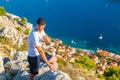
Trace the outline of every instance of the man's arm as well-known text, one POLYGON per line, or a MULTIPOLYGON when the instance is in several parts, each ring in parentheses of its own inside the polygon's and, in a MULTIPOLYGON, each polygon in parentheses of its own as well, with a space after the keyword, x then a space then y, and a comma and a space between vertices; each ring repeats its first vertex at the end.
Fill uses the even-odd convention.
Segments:
POLYGON ((36 48, 44 61, 45 63, 46 61, 46 63, 50 68, 52 71, 54 68, 54 66, 50 63, 49 62, 47 59, 45 54, 43 50, 40 46, 36 46, 36 48))
POLYGON ((47 34, 43 36, 43 40, 48 43, 51 42, 51 39, 47 34))

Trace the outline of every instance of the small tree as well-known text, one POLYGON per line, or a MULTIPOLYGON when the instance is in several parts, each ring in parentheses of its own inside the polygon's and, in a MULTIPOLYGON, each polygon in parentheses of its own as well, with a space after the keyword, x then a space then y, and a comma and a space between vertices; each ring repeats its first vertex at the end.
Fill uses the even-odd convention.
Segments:
POLYGON ((107 79, 105 80, 119 80, 119 78, 118 78, 114 75, 110 77, 105 78, 107 79))
POLYGON ((27 29, 23 32, 27 35, 30 33, 30 29, 27 29))
POLYGON ((21 25, 20 27, 19 25, 16 29, 19 31, 22 31, 21 25))
POLYGON ((89 57, 85 56, 86 57, 82 57, 80 58, 75 60, 75 63, 79 66, 81 66, 88 69, 88 70, 92 70, 96 68, 96 66, 94 62, 93 63, 93 59, 92 61, 89 57))
POLYGON ((19 23, 22 25, 26 24, 27 22, 27 18, 24 17, 24 19, 23 17, 19 23))
POLYGON ((109 69, 105 70, 104 74, 102 75, 104 75, 106 80, 119 80, 120 78, 120 70, 116 67, 110 67, 109 69))
POLYGON ((1 6, 0 9, 0 16, 4 16, 6 13, 5 9, 3 9, 5 8, 1 6))

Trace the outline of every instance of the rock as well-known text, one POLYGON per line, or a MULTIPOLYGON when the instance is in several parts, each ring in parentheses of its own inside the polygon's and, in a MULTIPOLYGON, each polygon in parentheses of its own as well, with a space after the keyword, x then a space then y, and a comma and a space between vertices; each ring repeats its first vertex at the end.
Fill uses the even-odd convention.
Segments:
POLYGON ((12 48, 11 47, 10 52, 11 54, 15 54, 16 53, 16 49, 12 48))
MULTIPOLYGON (((28 69, 28 65, 27 61, 22 61, 18 62, 17 60, 15 61, 11 61, 6 63, 5 66, 5 70, 7 68, 10 70, 6 70, 6 75, 5 75, 7 80, 28 80, 29 73, 28 69), (16 76, 14 79, 15 74, 16 76)), ((40 66, 39 70, 39 74, 35 77, 35 80, 71 80, 69 76, 67 76, 69 75, 61 71, 57 70, 51 71, 47 65, 46 63, 42 63, 41 61, 39 68, 40 66)))
MULTIPOLYGON (((41 66, 40 66, 39 70, 39 74, 35 76, 35 79, 33 80, 71 80, 69 76, 67 76, 69 75, 63 72, 58 70, 52 71, 50 70, 48 66, 44 63, 40 63, 43 65, 41 66)), ((29 71, 27 70, 19 70, 17 75, 16 76, 13 80, 28 80, 29 75, 29 71)))
POLYGON ((0 24, 2 24, 1 27, 6 26, 13 26, 14 28, 14 25, 12 21, 7 18, 9 17, 5 16, 0 16, 0 24))
POLYGON ((13 61, 11 61, 7 62, 4 66, 7 74, 8 72, 8 74, 11 73, 13 75, 17 75, 18 72, 22 70, 24 70, 28 67, 28 63, 27 58, 28 54, 27 51, 22 51, 24 52, 19 52, 15 53, 13 61))
MULTIPOLYGON (((6 76, 8 80, 11 80, 12 79, 11 74, 14 75, 15 75, 17 76, 13 79, 16 80, 27 80, 28 78, 29 72, 28 74, 27 68, 28 70, 28 65, 27 58, 28 54, 27 51, 23 51, 25 52, 19 52, 15 53, 14 58, 14 60, 6 63, 5 65, 5 69, 8 68, 9 69, 7 75, 6 76)), ((65 73, 61 71, 57 70, 53 71, 50 71, 50 70, 46 63, 40 62, 39 70, 39 74, 35 77, 35 80, 71 80, 69 76, 65 73)))
POLYGON ((69 75, 61 71, 57 70, 53 71, 49 70, 49 68, 47 67, 43 67, 45 68, 41 68, 39 69, 39 73, 35 78, 35 80, 70 80, 72 79, 68 76, 69 75))
POLYGON ((13 62, 11 67, 10 70, 11 74, 16 75, 17 75, 17 73, 21 70, 22 66, 20 62, 15 62, 17 61, 13 62))
POLYGON ((0 37, 3 37, 11 39, 13 43, 12 42, 13 45, 18 44, 19 46, 23 45, 23 38, 24 38, 21 33, 20 35, 14 27, 5 26, 7 27, 4 27, 0 28, 0 37))
POLYGON ((26 71, 19 71, 17 75, 14 80, 28 80, 29 75, 28 71, 24 70, 26 71))
POLYGON ((26 51, 21 51, 23 52, 18 52, 14 54, 14 56, 13 60, 15 60, 20 61, 27 60, 28 54, 28 52, 26 51))
POLYGON ((3 76, 0 76, 0 80, 6 80, 6 76, 5 75, 1 75, 3 76))
MULTIPOLYGON (((54 73, 55 77, 56 75, 55 80, 71 80, 71 79, 68 74, 61 71, 55 71, 54 73)), ((54 78, 52 79, 54 80, 54 78)))
POLYGON ((28 63, 25 61, 21 62, 16 62, 12 65, 10 70, 11 74, 17 75, 18 72, 22 70, 24 70, 28 67, 28 63))
POLYGON ((40 71, 41 71, 41 72, 39 72, 40 74, 39 74, 35 77, 35 80, 71 80, 70 77, 68 76, 69 75, 63 72, 62 71, 56 70, 55 71, 51 71, 49 70, 49 71, 45 71, 45 69, 44 70, 41 69, 40 71), (44 71, 43 73, 42 71, 44 71), (42 73, 42 74, 41 74, 42 73))
POLYGON ((79 80, 86 80, 85 77, 79 77, 79 80))
POLYGON ((30 32, 32 30, 33 26, 33 24, 27 22, 26 25, 25 23, 26 28, 30 29, 30 32))
POLYGON ((5 71, 7 68, 7 71, 9 71, 12 65, 12 62, 8 61, 10 62, 8 62, 5 64, 4 65, 5 71))
POLYGON ((12 59, 13 59, 15 53, 17 52, 16 49, 12 48, 11 47, 10 52, 12 59))
POLYGON ((5 64, 10 61, 10 58, 8 57, 7 57, 3 58, 4 65, 5 64))
POLYGON ((10 73, 13 75, 17 75, 18 72, 22 70, 25 70, 28 66, 28 62, 26 61, 19 62, 17 61, 9 61, 11 62, 7 62, 4 66, 6 70, 7 73, 11 72, 10 73))
POLYGON ((6 73, 5 74, 7 80, 13 80, 14 76, 16 76, 17 75, 19 71, 26 70, 26 69, 28 66, 28 62, 26 61, 19 62, 17 61, 12 61, 8 62, 4 65, 6 73))
POLYGON ((18 38, 17 44, 18 42, 18 46, 19 48, 22 44, 23 46, 23 37, 20 35, 18 38))
POLYGON ((7 16, 11 17, 12 19, 16 18, 20 18, 21 17, 8 13, 7 12, 7 16))
POLYGON ((15 28, 7 26, 0 28, 0 37, 6 37, 10 38, 14 37, 17 33, 17 30, 15 28))
POLYGON ((18 22, 21 21, 21 18, 18 16, 8 13, 4 16, 0 16, 0 37, 2 37, 9 38, 13 43, 11 44, 16 45, 17 43, 19 48, 22 44, 23 46, 23 40, 27 38, 28 36, 28 34, 25 34, 25 30, 29 29, 29 31, 31 31, 33 27, 33 24, 32 24, 28 22, 24 25, 26 26, 20 26, 22 25, 18 22))
POLYGON ((5 73, 4 66, 3 65, 3 61, 1 55, 0 56, 0 80, 6 80, 4 75, 5 73))
MULTIPOLYGON (((69 75, 65 73, 56 69, 57 70, 52 71, 50 70, 46 63, 40 62, 39 70, 39 74, 35 77, 35 80, 70 80, 72 79, 68 76, 69 75)), ((57 66, 58 66, 58 65, 57 64, 57 66)))
POLYGON ((7 72, 6 74, 5 72, 6 80, 12 80, 13 77, 11 73, 10 72, 7 72))
POLYGON ((6 80, 12 80, 12 74, 10 73, 10 69, 12 65, 12 62, 8 61, 10 62, 8 62, 4 65, 5 71, 6 80))
POLYGON ((4 72, 3 60, 0 54, 0 75, 3 71, 4 72))

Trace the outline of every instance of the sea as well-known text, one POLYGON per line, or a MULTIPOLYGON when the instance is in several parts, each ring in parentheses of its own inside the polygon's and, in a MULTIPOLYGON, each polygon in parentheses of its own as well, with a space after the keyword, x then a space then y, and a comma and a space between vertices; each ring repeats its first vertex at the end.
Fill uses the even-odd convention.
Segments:
POLYGON ((10 13, 17 15, 21 17, 26 17, 30 23, 32 23, 35 27, 37 18, 41 17, 45 19, 46 23, 45 32, 50 36, 61 40, 66 44, 73 47, 78 48, 90 50, 92 50, 94 51, 99 48, 105 50, 107 50, 116 54, 120 54, 120 4, 119 0, 0 0, 0 6, 4 6, 5 9, 10 13))

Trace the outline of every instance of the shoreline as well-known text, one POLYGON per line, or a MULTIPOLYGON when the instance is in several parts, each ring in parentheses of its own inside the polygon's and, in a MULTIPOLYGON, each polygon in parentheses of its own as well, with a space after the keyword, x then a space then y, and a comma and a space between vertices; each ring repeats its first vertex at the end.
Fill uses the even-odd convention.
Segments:
MULTIPOLYGON (((96 51, 97 49, 98 47, 99 49, 99 46, 97 47, 98 46, 89 48, 85 47, 88 45, 89 41, 83 41, 76 38, 74 38, 70 37, 70 39, 68 39, 69 37, 62 37, 62 39, 60 38, 58 38, 64 42, 62 43, 64 43, 72 47, 79 49, 83 49, 92 51, 96 51), (74 41, 73 43, 71 42, 74 41), (75 41, 75 45, 74 43, 75 41), (77 41, 78 41, 78 42, 77 43, 77 41)), ((110 52, 117 55, 120 55, 119 47, 117 47, 117 48, 112 45, 113 44, 108 44, 108 47, 100 48, 100 49, 109 51, 110 52)))

